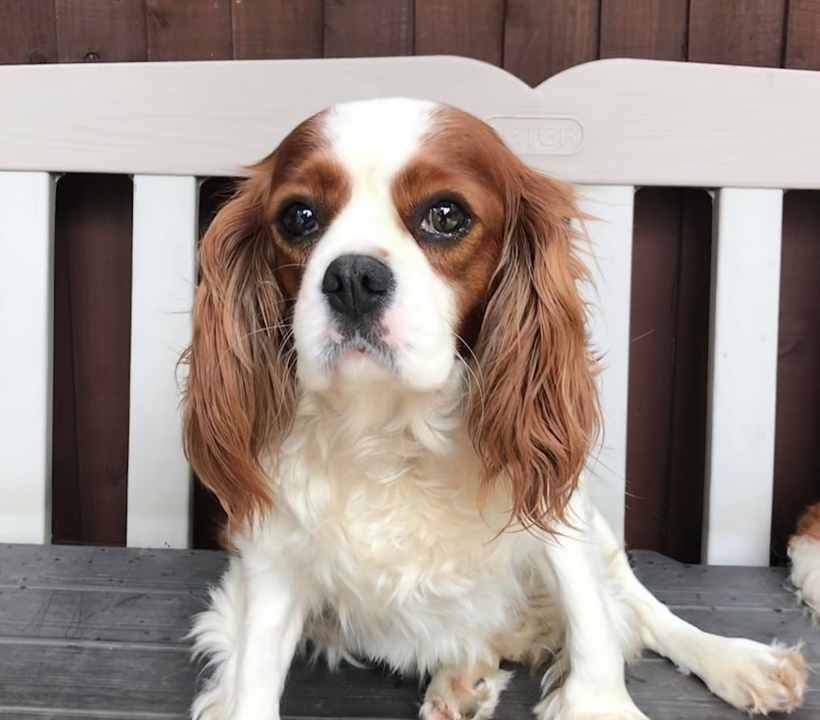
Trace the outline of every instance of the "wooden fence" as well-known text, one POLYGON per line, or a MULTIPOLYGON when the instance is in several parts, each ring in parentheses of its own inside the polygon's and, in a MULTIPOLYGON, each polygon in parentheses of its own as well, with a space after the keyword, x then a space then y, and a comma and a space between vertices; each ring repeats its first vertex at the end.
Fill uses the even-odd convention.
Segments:
MULTIPOLYGON (((532 85, 572 65, 601 57, 636 57, 820 69, 820 0, 0 0, 0 63, 145 61, 434 54, 457 54, 503 66, 532 85)), ((704 190, 648 188, 637 193, 635 212, 629 410, 627 539, 635 546, 657 549, 684 560, 698 560, 702 527, 712 203, 704 190)), ((58 183, 56 238, 53 522, 55 541, 121 544, 125 541, 128 461, 132 184, 125 176, 73 175, 58 183)), ((820 198, 816 192, 791 191, 784 202, 773 533, 773 560, 781 559, 783 543, 801 506, 820 494, 820 198)), ((199 492, 195 537, 199 546, 210 544, 215 514, 209 499, 199 492)), ((200 220, 206 223, 226 190, 224 180, 207 182, 200 220)))

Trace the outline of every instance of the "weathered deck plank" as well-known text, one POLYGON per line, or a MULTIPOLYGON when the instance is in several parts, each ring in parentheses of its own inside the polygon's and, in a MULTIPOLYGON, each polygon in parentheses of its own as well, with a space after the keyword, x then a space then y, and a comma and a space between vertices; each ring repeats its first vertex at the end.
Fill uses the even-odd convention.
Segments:
MULTIPOLYGON (((208 585, 217 581, 226 559, 221 553, 34 546, 1 546, 0 551, 0 720, 101 720, 167 720, 186 717, 197 671, 190 663, 186 635, 192 615, 204 607, 208 585)), ((807 660, 820 670, 820 632, 810 624, 785 584, 785 571, 778 569, 709 568, 685 566, 653 553, 634 553, 636 572, 652 591, 679 614, 704 629, 728 635, 741 635, 768 642, 775 636, 788 643, 804 639, 807 660)), ((282 717, 390 720, 415 717, 418 709, 418 682, 387 676, 381 671, 346 668, 336 674, 297 662, 291 672, 282 717)), ((740 720, 743 716, 710 695, 697 679, 681 675, 668 662, 650 656, 629 671, 628 683, 638 705, 655 720, 740 720)), ((498 715, 505 720, 527 719, 538 695, 538 680, 522 670, 504 696, 498 715)), ((795 720, 820 719, 820 691, 808 693, 805 707, 790 716, 795 720)))

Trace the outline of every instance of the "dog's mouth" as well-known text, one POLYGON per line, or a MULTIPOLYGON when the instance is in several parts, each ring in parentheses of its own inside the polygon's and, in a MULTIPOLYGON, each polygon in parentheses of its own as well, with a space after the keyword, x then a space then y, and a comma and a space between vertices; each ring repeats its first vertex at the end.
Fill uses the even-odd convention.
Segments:
POLYGON ((360 333, 356 332, 326 346, 323 355, 322 361, 327 371, 330 371, 340 363, 348 360, 353 361, 373 361, 395 372, 396 368, 395 352, 382 340, 363 337, 360 333))

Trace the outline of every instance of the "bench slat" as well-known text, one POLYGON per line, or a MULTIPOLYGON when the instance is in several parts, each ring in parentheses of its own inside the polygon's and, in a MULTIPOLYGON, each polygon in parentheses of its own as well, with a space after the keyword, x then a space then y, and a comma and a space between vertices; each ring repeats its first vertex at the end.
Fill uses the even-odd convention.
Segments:
POLYGON ((54 179, 46 172, 0 172, 0 486, 3 492, 0 507, 0 541, 51 543, 51 450, 52 368, 54 179))
POLYGON ((584 257, 591 272, 595 288, 585 287, 585 297, 590 304, 589 319, 591 342, 594 351, 602 357, 601 394, 605 428, 602 446, 592 452, 589 465, 591 472, 590 490, 595 504, 606 517, 618 538, 624 538, 625 512, 627 425, 627 405, 629 370, 629 342, 634 188, 630 186, 585 186, 580 189, 582 210, 595 219, 585 224, 594 257, 584 257))
POLYGON ((779 190, 725 188, 717 192, 713 249, 711 330, 707 430, 706 498, 704 533, 704 561, 710 564, 737 565, 765 565, 769 564, 773 485, 779 301, 783 192, 779 190))
POLYGON ((185 548, 191 545, 191 475, 181 444, 180 385, 183 367, 175 373, 177 359, 190 340, 190 315, 195 283, 195 246, 197 235, 198 183, 195 177, 155 176, 137 175, 134 179, 134 209, 129 450, 127 546, 185 548))

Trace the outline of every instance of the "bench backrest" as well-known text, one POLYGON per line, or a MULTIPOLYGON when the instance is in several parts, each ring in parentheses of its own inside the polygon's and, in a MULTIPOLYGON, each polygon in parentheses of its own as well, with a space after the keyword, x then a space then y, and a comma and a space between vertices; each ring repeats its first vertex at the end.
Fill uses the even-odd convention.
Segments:
POLYGON ((127 173, 134 176, 132 328, 127 541, 131 546, 188 546, 191 535, 191 475, 180 444, 179 390, 174 365, 190 334, 189 312, 194 289, 199 179, 211 176, 242 174, 242 167, 266 155, 300 120, 335 102, 389 95, 427 98, 457 106, 487 120, 527 163, 582 186, 585 210, 597 219, 588 227, 598 260, 592 267, 597 283, 590 319, 593 344, 606 356, 602 387, 606 426, 605 443, 592 462, 595 498, 621 536, 624 528, 626 436, 633 197, 636 186, 690 186, 714 190, 715 207, 704 561, 711 563, 768 565, 772 500, 782 201, 784 189, 820 187, 820 73, 628 60, 599 61, 567 70, 534 89, 499 68, 452 56, 411 58, 11 67, 0 71, 0 541, 46 543, 50 537, 51 358, 54 188, 59 172, 127 173))

